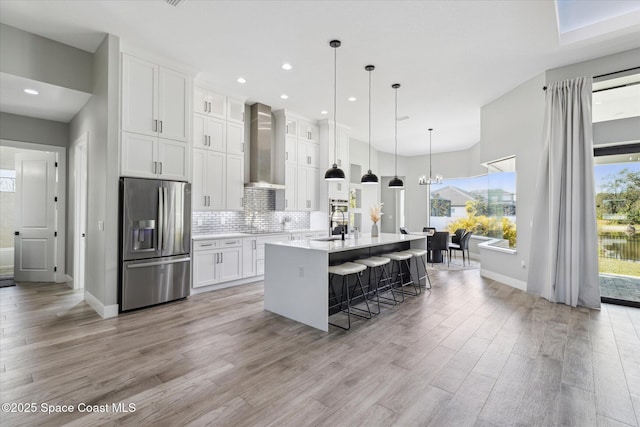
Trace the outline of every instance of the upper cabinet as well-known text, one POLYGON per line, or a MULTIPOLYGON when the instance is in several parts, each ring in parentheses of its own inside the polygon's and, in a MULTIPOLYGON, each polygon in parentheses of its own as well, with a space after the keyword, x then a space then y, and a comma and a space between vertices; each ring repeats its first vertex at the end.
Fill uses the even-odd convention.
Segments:
POLYGON ((186 75, 150 62, 127 54, 123 54, 122 69, 122 130, 124 131, 187 142, 189 137, 189 114, 188 101, 189 79, 186 75))
POLYGON ((193 112, 222 119, 226 119, 227 107, 227 99, 225 95, 222 95, 198 86, 196 86, 194 90, 194 99, 193 112))
POLYGON ((227 120, 232 122, 239 123, 244 123, 245 119, 245 105, 243 100, 228 97, 227 100, 227 120))
POLYGON ((121 78, 122 98, 121 145, 120 172, 122 176, 167 179, 185 181, 190 179, 191 150, 190 137, 191 133, 190 104, 191 78, 186 74, 125 53, 122 57, 122 71, 121 78))

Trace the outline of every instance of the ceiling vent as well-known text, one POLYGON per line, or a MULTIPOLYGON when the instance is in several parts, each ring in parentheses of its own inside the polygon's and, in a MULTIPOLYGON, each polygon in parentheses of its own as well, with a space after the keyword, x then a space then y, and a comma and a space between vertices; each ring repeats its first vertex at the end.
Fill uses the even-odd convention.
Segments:
POLYGON ((186 0, 165 0, 165 2, 172 6, 176 7, 183 3, 186 0))

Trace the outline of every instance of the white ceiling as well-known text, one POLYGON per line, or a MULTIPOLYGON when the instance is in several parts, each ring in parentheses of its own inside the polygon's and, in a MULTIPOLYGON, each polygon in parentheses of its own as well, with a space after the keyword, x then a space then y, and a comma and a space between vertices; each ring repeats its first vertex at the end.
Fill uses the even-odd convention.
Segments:
POLYGON ((327 43, 333 38, 341 39, 343 45, 338 50, 338 96, 337 121, 352 126, 352 137, 367 141, 367 73, 363 67, 374 63, 372 105, 372 140, 375 147, 384 151, 393 151, 394 108, 392 83, 402 83, 398 93, 398 116, 411 116, 398 124, 398 150, 403 156, 428 152, 428 128, 433 126, 433 152, 466 149, 480 140, 480 108, 525 81, 549 69, 640 47, 640 23, 571 44, 560 44, 555 3, 547 0, 531 1, 208 1, 186 0, 177 8, 160 1, 23 1, 1 0, 0 5, 0 22, 93 52, 106 32, 120 37, 122 42, 168 58, 200 72, 198 77, 214 84, 218 90, 270 105, 275 109, 286 108, 315 119, 322 119, 321 110, 333 111, 333 51, 327 43), (282 62, 290 62, 294 68, 290 71, 281 70, 282 62), (247 84, 239 85, 235 80, 241 76, 247 79, 247 84), (346 101, 349 96, 357 97, 357 102, 346 101), (279 99, 284 92, 288 100, 279 99))
POLYGON ((26 116, 68 123, 86 103, 90 99, 91 94, 70 89, 0 72, 0 111, 26 116), (25 93, 24 89, 33 89, 39 92, 38 96, 25 93))

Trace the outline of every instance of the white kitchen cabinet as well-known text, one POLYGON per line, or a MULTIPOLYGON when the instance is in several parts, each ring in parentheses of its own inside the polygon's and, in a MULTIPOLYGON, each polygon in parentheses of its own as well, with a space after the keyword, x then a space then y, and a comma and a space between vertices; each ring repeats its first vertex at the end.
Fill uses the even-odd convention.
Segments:
POLYGON ((243 124, 245 117, 245 105, 243 100, 227 97, 227 120, 233 122, 243 124))
POLYGON ((244 156, 228 154, 226 156, 226 210, 233 211, 242 211, 244 208, 244 156))
POLYGON ((319 169, 303 167, 299 166, 297 172, 297 177, 296 181, 297 185, 296 192, 296 210, 301 211, 311 211, 318 210, 318 198, 319 176, 319 169))
POLYGON ((231 122, 227 122, 226 127, 226 153, 231 154, 243 155, 245 146, 244 139, 244 125, 236 123, 231 122))
POLYGON ((299 121, 298 137, 300 140, 317 142, 319 137, 319 126, 316 125, 308 121, 299 121))
POLYGON ((318 144, 306 141, 298 140, 297 147, 297 153, 298 165, 301 165, 311 167, 319 167, 319 148, 318 144))
POLYGON ((194 138, 194 148, 200 148, 222 152, 226 152, 226 128, 225 121, 197 114, 194 114, 193 126, 194 138))
POLYGON ((249 238, 243 238, 243 272, 242 277, 245 278, 249 277, 253 277, 257 275, 257 237, 251 237, 249 238))
POLYGON ((194 103, 193 107, 194 113, 215 117, 222 119, 226 119, 226 96, 211 91, 198 86, 194 87, 194 103))
POLYGON ((297 153, 297 145, 298 143, 297 138, 293 137, 287 136, 285 140, 285 162, 291 162, 296 163, 298 162, 297 153))
POLYGON ((194 288, 232 281, 242 278, 242 259, 243 255, 242 238, 232 239, 206 240, 194 242, 193 249, 193 286, 194 288))
POLYGON ((297 207, 296 203, 297 195, 297 189, 298 185, 297 180, 297 174, 298 168, 296 163, 286 163, 285 168, 285 205, 284 207, 286 211, 295 211, 297 207))
POLYGON ((146 178, 159 178, 183 181, 188 181, 189 159, 190 148, 187 143, 126 132, 122 132, 121 167, 121 175, 146 178))
POLYGON ((298 135, 298 123, 297 119, 289 117, 286 118, 285 128, 285 132, 286 136, 288 136, 293 137, 297 139, 298 135))
POLYGON ((226 191, 225 179, 226 169, 226 154, 200 149, 193 149, 193 173, 192 196, 193 209, 206 210, 224 210, 226 199, 225 195, 226 191))
POLYGON ((122 130, 150 136, 155 136, 182 141, 188 141, 189 135, 189 125, 188 118, 189 114, 188 101, 189 79, 186 75, 175 71, 127 54, 123 54, 122 59, 122 130))

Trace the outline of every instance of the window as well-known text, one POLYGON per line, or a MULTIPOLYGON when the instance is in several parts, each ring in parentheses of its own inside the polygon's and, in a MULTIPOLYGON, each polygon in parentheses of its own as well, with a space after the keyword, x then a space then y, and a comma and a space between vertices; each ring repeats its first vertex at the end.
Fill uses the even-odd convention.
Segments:
POLYGON ((0 192, 15 192, 15 178, 16 174, 15 170, 0 169, 0 192))
POLYGON ((452 232, 459 228, 464 228, 472 231, 474 235, 503 239, 505 247, 516 248, 516 185, 515 156, 487 163, 487 174, 475 177, 446 180, 440 184, 431 186, 430 209, 430 225, 439 229, 444 229, 452 232))

